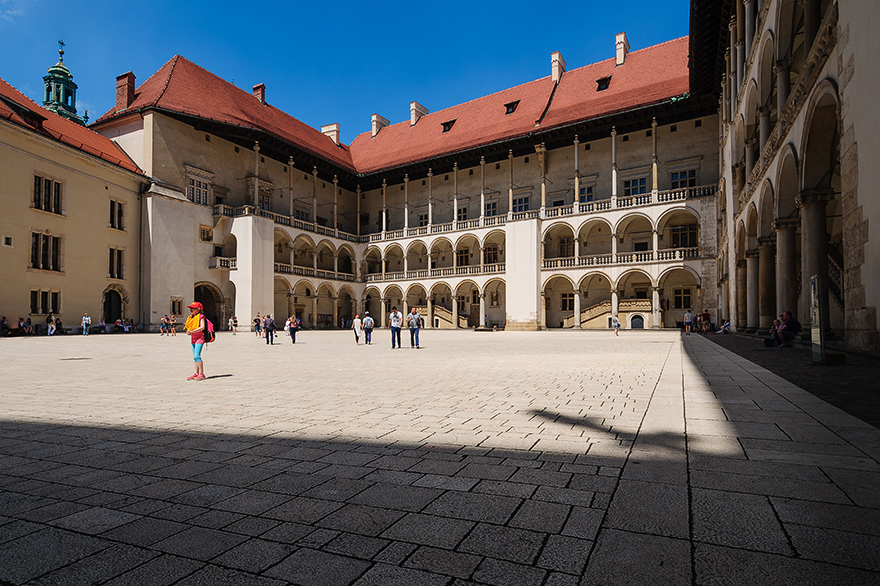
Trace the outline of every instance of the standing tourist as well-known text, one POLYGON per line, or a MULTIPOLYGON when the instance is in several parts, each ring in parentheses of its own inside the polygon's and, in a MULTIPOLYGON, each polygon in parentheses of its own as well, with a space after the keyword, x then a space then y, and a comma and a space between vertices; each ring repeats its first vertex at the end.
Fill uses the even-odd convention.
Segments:
POLYGON ((396 306, 393 306, 389 318, 389 325, 392 336, 392 349, 401 348, 401 330, 403 319, 402 314, 397 310, 396 306), (394 345, 396 340, 396 346, 394 345))
POLYGON ((359 319, 359 314, 355 314, 354 320, 353 318, 352 323, 352 330, 354 334, 356 345, 358 345, 361 332, 362 328, 362 323, 360 317, 359 319))
POLYGON ((258 312, 255 317, 252 321, 254 325, 255 336, 259 338, 261 336, 262 318, 258 312))
POLYGON ((374 326, 374 321, 367 311, 363 320, 363 327, 365 338, 365 342, 367 345, 371 345, 371 339, 372 333, 374 326))
POLYGON ((619 336, 620 323, 618 315, 614 315, 612 318, 612 327, 616 336, 619 336))
POLYGON ((54 314, 51 311, 46 319, 47 327, 47 336, 51 336, 55 333, 56 329, 56 320, 54 314))
POLYGON ((89 330, 91 319, 87 311, 82 318, 82 331, 83 335, 89 335, 89 330))
POLYGON ((168 327, 171 336, 176 336, 176 316, 177 315, 173 314, 170 317, 170 322, 168 327))
POLYGON ((406 318, 410 333, 410 349, 414 348, 419 349, 419 333, 422 323, 421 317, 414 305, 411 309, 411 313, 406 318))
POLYGON ((233 332, 233 336, 234 334, 234 321, 233 317, 230 317, 228 320, 228 329, 233 332))
POLYGON ((263 320, 263 329, 265 333, 266 343, 268 345, 274 345, 274 334, 276 327, 275 323, 270 314, 267 314, 263 320))
POLYGON ((232 329, 233 335, 237 335, 238 322, 237 317, 233 315, 232 322, 232 329))
POLYGON ((205 338, 206 320, 203 312, 203 305, 199 302, 195 302, 187 306, 190 310, 190 314, 185 323, 185 329, 186 333, 190 334, 195 368, 195 373, 186 379, 200 381, 205 379, 203 361, 202 363, 201 352, 205 343, 205 338))
POLYGON ((684 316, 685 323, 685 327, 686 335, 690 335, 692 329, 693 323, 693 315, 690 309, 688 309, 684 316))

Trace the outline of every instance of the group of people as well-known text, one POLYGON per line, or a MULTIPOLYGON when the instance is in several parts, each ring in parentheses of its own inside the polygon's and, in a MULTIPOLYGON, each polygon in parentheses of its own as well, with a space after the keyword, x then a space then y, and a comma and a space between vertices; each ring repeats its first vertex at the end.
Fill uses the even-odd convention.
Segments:
POLYGON ((802 329, 801 324, 795 319, 790 311, 786 311, 778 318, 774 320, 770 330, 771 339, 776 347, 790 347, 792 341, 802 329))
MULTIPOLYGON (((252 321, 255 336, 258 338, 264 338, 267 345, 274 345, 275 333, 278 328, 276 322, 269 313, 262 317, 258 312, 252 321)), ((296 315, 287 317, 282 330, 286 331, 291 339, 292 343, 296 344, 296 332, 301 329, 301 320, 296 315)), ((237 316, 229 319, 229 326, 235 336, 238 325, 237 316)))
POLYGON ((176 316, 172 314, 170 317, 166 314, 161 318, 159 328, 160 332, 160 336, 166 335, 171 336, 176 336, 176 316))
POLYGON ((694 314, 689 308, 684 316, 685 331, 686 335, 690 335, 691 332, 706 333, 712 329, 711 315, 707 308, 701 313, 694 314))
POLYGON ((17 325, 11 325, 5 315, 0 320, 0 335, 13 337, 17 336, 34 335, 35 331, 32 321, 30 317, 26 319, 20 317, 18 320, 17 325))

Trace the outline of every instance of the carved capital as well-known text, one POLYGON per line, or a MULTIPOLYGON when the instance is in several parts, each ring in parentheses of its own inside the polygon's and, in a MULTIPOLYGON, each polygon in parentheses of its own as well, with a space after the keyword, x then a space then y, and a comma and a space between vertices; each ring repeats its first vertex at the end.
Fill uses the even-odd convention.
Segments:
POLYGON ((746 259, 752 258, 756 259, 759 257, 759 253, 758 249, 750 249, 745 252, 746 259))
POLYGON ((772 228, 776 231, 796 230, 800 223, 799 218, 796 217, 792 218, 778 218, 772 222, 772 228))
POLYGON ((776 243, 775 235, 770 237, 764 237, 758 238, 758 244, 759 248, 770 247, 775 247, 776 243))
POLYGON ((798 208, 819 204, 824 205, 833 197, 834 191, 828 187, 823 189, 802 190, 796 198, 795 203, 798 208))

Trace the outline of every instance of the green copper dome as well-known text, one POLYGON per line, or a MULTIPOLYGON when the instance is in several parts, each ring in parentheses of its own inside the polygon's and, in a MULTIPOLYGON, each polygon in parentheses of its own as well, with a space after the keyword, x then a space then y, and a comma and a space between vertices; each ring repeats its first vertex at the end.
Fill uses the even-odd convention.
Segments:
POLYGON ((43 77, 44 83, 44 98, 43 105, 46 109, 80 124, 85 124, 85 120, 76 113, 76 94, 77 86, 73 80, 73 76, 63 61, 64 51, 64 42, 59 40, 59 61, 48 69, 47 75, 43 77))

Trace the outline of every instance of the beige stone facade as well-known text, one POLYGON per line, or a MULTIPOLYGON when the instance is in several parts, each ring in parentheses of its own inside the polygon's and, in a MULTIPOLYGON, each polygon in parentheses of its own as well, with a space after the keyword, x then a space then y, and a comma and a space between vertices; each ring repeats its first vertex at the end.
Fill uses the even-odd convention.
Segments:
POLYGON ((820 276, 819 298, 824 335, 848 347, 876 354, 880 348, 876 310, 880 297, 880 239, 869 229, 880 217, 880 206, 869 190, 880 170, 868 162, 877 158, 876 111, 873 98, 880 87, 880 71, 872 61, 878 42, 870 27, 880 14, 880 5, 866 1, 853 2, 766 0, 762 2, 738 1, 731 22, 722 101, 722 211, 724 223, 719 258, 724 268, 719 303, 738 330, 765 331, 780 312, 791 309, 809 332, 812 324, 810 276, 820 276))

